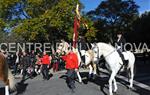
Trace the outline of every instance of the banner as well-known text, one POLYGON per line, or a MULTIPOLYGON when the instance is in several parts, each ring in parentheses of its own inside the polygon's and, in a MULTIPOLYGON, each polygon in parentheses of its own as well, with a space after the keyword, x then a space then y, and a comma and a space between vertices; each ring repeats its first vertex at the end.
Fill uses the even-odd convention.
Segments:
POLYGON ((78 30, 80 26, 80 23, 76 16, 74 18, 74 27, 73 40, 73 47, 76 48, 78 37, 78 30))

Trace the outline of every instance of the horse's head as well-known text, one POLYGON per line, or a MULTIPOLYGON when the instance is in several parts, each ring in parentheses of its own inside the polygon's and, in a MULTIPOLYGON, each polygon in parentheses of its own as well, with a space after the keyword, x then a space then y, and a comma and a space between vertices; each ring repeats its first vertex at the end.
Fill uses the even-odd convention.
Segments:
POLYGON ((100 46, 99 48, 98 44, 94 44, 93 48, 92 46, 93 56, 93 62, 96 63, 94 62, 98 63, 99 59, 102 54, 100 51, 100 46))
POLYGON ((66 52, 64 53, 68 52, 68 43, 64 42, 66 43, 59 43, 57 47, 57 50, 55 50, 59 53, 66 52))

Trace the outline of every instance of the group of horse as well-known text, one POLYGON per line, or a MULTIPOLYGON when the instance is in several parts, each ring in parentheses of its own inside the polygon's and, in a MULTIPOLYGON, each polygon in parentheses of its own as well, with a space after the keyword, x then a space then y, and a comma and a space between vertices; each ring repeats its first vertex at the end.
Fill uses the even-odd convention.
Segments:
MULTIPOLYGON (((92 46, 92 48, 91 49, 86 51, 87 50, 80 50, 73 48, 73 53, 74 51, 77 55, 78 57, 78 65, 81 66, 81 63, 89 67, 89 77, 91 77, 92 73, 95 77, 96 73, 96 66, 99 66, 96 64, 99 64, 99 60, 100 60, 102 55, 106 62, 107 66, 108 65, 110 72, 111 70, 109 81, 108 80, 109 86, 109 95, 113 95, 113 91, 116 92, 118 88, 117 89, 117 85, 115 77, 120 70, 123 66, 123 62, 119 54, 116 49, 112 45, 100 42, 98 43, 91 44, 92 46), (81 56, 84 56, 85 60, 83 61, 82 62, 81 56), (111 88, 113 88, 112 84, 114 85, 114 89, 111 88)), ((14 90, 16 89, 13 75, 12 74, 8 67, 8 64, 6 64, 6 60, 4 55, 2 54, 4 53, 0 53, 0 81, 2 81, 4 82, 6 86, 5 87, 5 95, 9 95, 9 89, 14 90)), ((127 69, 129 72, 130 77, 129 82, 130 83, 129 87, 131 88, 133 87, 134 69, 135 57, 133 53, 129 51, 125 51, 127 52, 123 52, 124 57, 127 61, 128 59, 127 69)), ((68 52, 68 50, 69 44, 66 42, 62 43, 60 43, 57 49, 57 51, 62 52, 68 52)), ((82 82, 82 79, 80 75, 80 67, 77 72, 77 77, 78 75, 79 82, 82 82)))

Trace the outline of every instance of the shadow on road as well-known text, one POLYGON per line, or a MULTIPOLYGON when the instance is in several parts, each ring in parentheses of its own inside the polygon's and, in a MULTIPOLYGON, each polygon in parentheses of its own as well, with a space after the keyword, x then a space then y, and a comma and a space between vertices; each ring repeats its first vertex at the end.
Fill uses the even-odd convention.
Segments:
MULTIPOLYGON (((81 74, 83 81, 84 84, 88 84, 88 82, 91 82, 99 86, 101 91, 102 91, 104 95, 108 95, 107 94, 104 90, 104 88, 110 89, 108 88, 108 84, 109 76, 107 77, 101 77, 97 76, 95 80, 91 79, 90 80, 87 78, 88 74, 88 72, 82 72, 81 74)), ((136 89, 132 89, 130 90, 138 94, 139 95, 150 95, 150 90, 147 90, 143 88, 137 87, 135 84, 134 87, 136 89)), ((116 78, 117 82, 121 83, 121 84, 127 88, 124 89, 130 89, 128 87, 129 83, 124 81, 117 78, 117 80, 116 78)))
POLYGON ((17 91, 16 95, 17 95, 21 94, 25 92, 28 85, 28 83, 23 83, 26 81, 22 81, 18 83, 17 84, 16 89, 17 87, 17 91))
POLYGON ((92 80, 94 79, 89 79, 87 78, 88 74, 88 72, 81 72, 81 77, 85 79, 82 80, 84 84, 88 84, 88 82, 91 82, 99 86, 101 91, 102 91, 104 95, 108 95, 107 94, 104 90, 104 88, 108 88, 107 89, 109 88, 105 85, 108 85, 108 79, 110 78, 106 77, 96 77, 96 79, 92 80))

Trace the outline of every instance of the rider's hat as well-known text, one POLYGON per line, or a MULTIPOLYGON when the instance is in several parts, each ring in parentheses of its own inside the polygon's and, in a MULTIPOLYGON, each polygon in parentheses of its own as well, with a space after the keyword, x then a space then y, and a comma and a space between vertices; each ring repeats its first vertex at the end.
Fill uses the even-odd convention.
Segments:
POLYGON ((124 33, 120 31, 116 33, 118 34, 116 35, 122 34, 124 33))

